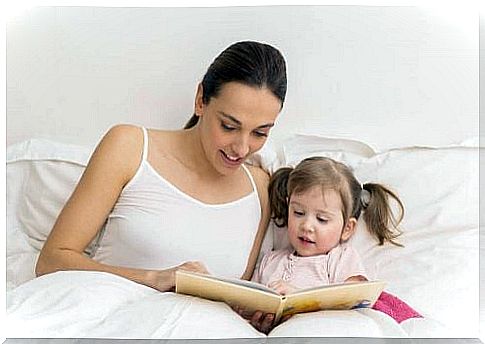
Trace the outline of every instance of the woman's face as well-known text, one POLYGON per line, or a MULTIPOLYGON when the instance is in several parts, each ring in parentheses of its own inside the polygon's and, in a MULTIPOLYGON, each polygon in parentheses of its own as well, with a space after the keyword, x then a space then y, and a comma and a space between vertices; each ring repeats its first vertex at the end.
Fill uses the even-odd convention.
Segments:
POLYGON ((200 117, 199 127, 203 149, 207 158, 214 168, 222 175, 230 174, 237 170, 247 157, 261 148, 267 139, 270 130, 273 126, 281 108, 281 102, 271 91, 266 88, 251 87, 237 82, 231 82, 223 85, 217 97, 212 97, 207 105, 202 103, 202 89, 200 85, 197 93, 195 111, 200 117))

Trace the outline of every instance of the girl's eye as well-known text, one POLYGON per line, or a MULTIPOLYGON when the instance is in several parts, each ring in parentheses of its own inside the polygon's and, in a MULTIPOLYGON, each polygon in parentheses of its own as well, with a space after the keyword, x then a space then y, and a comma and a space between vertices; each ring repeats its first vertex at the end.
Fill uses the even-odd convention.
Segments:
POLYGON ((317 217, 317 220, 321 223, 327 223, 328 221, 328 220, 323 218, 317 217))
POLYGON ((302 216, 305 214, 301 211, 295 211, 297 210, 293 211, 293 213, 297 216, 302 216))
POLYGON ((221 122, 221 127, 226 131, 232 131, 236 129, 236 128, 223 122, 221 122))

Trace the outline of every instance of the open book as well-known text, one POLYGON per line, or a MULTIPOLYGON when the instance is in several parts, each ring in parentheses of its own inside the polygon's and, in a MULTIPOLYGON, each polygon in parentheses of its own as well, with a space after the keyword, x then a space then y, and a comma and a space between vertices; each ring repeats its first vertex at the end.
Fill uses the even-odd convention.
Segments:
POLYGON ((179 270, 176 274, 176 292, 199 297, 216 301, 222 301, 231 306, 239 306, 248 311, 259 311, 275 314, 275 324, 282 316, 298 313, 322 310, 337 310, 367 307, 372 307, 384 288, 386 282, 378 281, 370 281, 335 284, 300 290, 294 293, 286 295, 280 295, 275 291, 261 284, 244 280, 219 277, 179 270))

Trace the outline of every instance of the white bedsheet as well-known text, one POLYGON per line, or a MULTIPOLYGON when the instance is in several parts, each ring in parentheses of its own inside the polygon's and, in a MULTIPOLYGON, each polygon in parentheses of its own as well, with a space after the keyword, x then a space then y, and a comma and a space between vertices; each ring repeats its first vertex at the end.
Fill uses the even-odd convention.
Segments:
MULTIPOLYGON (((108 273, 77 271, 68 271, 46 275, 23 284, 7 293, 7 337, 12 338, 18 337, 119 338, 200 338, 202 333, 204 338, 252 338, 265 337, 225 304, 172 293, 160 293, 155 290, 108 273)), ((329 311, 304 314, 296 316, 274 329, 270 336, 296 336, 313 337, 330 336, 359 337, 406 337, 407 334, 399 324, 383 313, 369 309, 349 311, 329 311)))

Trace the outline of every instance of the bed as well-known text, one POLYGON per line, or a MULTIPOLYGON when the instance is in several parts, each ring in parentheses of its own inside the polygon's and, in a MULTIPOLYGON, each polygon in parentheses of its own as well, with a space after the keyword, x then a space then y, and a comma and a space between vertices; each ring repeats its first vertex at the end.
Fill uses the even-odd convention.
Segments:
MULTIPOLYGON (((249 338, 262 343, 292 337, 476 338, 479 334, 479 157, 483 152, 478 139, 478 17, 474 11, 451 7, 423 8, 412 6, 278 6, 191 8, 131 7, 40 7, 30 9, 7 22, 6 279, 6 338, 137 338, 156 339, 203 338, 249 338), (195 88, 211 59, 230 43, 245 39, 264 41, 279 47, 287 59, 289 87, 283 110, 264 148, 248 161, 271 173, 281 166, 292 166, 305 157, 316 155, 328 156, 350 165, 361 182, 375 181, 387 184, 400 195, 406 209, 399 240, 405 247, 379 246, 368 235, 361 220, 352 240, 371 278, 386 280, 386 292, 399 298, 422 316, 398 321, 375 309, 318 312, 295 316, 266 335, 259 333, 224 304, 159 292, 107 273, 74 271, 59 272, 35 278, 34 269, 37 256, 59 212, 82 174, 96 143, 110 127, 121 122, 166 129, 181 128, 192 112, 195 88), (181 327, 178 319, 194 325, 190 328, 181 327)), ((285 230, 270 225, 262 251, 285 247, 285 230)), ((94 248, 94 243, 85 250, 88 255, 94 248)))
MULTIPOLYGON (((400 240, 405 248, 388 245, 379 246, 368 234, 363 223, 359 221, 357 233, 351 240, 361 255, 371 278, 387 281, 386 291, 398 297, 423 316, 398 322, 384 313, 371 309, 347 311, 332 311, 298 315, 272 330, 270 337, 447 337, 476 337, 478 333, 478 281, 479 241, 478 178, 479 150, 477 140, 469 140, 459 145, 443 147, 408 147, 377 152, 364 142, 307 135, 294 135, 278 148, 269 143, 249 162, 261 166, 270 173, 282 166, 292 166, 303 158, 315 155, 328 156, 350 165, 360 180, 386 183, 399 193, 405 205, 405 212, 400 240)), ((160 293, 122 278, 105 273, 75 271, 59 272, 34 279, 34 265, 40 249, 58 213, 72 191, 92 152, 84 147, 40 139, 32 139, 7 147, 7 337, 130 338, 258 338, 262 336, 225 305, 189 297, 181 299, 170 293, 160 293), (199 325, 190 329, 178 328, 176 320, 182 317, 193 319, 199 325), (207 321, 219 323, 226 330, 210 330, 207 321)), ((271 225, 262 250, 286 246, 284 229, 271 225)))

